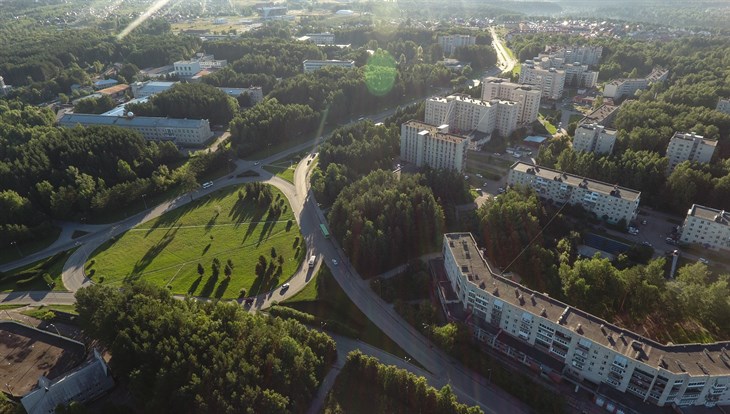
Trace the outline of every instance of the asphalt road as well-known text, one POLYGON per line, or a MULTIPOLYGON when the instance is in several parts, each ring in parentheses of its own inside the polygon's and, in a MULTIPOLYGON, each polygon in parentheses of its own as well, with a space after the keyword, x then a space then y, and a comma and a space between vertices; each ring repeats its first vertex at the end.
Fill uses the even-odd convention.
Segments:
POLYGON ((503 41, 499 37, 494 28, 490 26, 490 33, 493 39, 492 46, 497 54, 498 60, 498 65, 503 72, 511 72, 516 64, 517 63, 515 59, 511 58, 504 45, 503 41))

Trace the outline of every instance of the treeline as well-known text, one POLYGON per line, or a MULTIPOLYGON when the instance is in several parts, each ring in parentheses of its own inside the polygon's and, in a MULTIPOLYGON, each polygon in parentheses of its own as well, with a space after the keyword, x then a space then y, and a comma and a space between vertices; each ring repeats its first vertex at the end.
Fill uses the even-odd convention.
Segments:
POLYGON ((428 385, 425 379, 395 366, 382 364, 376 358, 364 355, 359 351, 353 351, 348 356, 345 364, 339 374, 333 390, 328 394, 323 413, 328 414, 354 414, 376 412, 380 413, 405 414, 415 413, 430 414, 473 414, 484 413, 479 407, 471 407, 457 402, 456 397, 448 384, 439 390, 428 385))
POLYGON ((235 304, 175 300, 167 290, 144 283, 138 283, 121 290, 95 285, 81 290, 75 295, 80 324, 86 334, 102 343, 112 353, 111 366, 116 376, 126 385, 142 412, 165 413, 235 412, 240 413, 300 413, 306 411, 326 371, 336 357, 335 342, 325 334, 306 328, 297 321, 251 315, 235 304))
POLYGON ((439 243, 443 228, 444 217, 442 209, 436 202, 430 189, 422 184, 422 175, 403 175, 399 178, 390 171, 376 170, 343 189, 338 196, 328 215, 328 219, 333 235, 338 239, 355 267, 366 276, 372 276, 431 250, 439 243))
POLYGON ((218 41, 206 43, 205 48, 206 52, 215 55, 216 59, 226 59, 234 72, 241 74, 263 74, 278 77, 290 77, 302 72, 302 62, 307 59, 314 60, 320 60, 326 58, 322 51, 314 44, 309 42, 298 42, 291 39, 268 37, 262 38, 256 34, 256 37, 247 37, 242 39, 218 41))
POLYGON ((235 98, 229 96, 218 88, 202 83, 178 83, 168 90, 153 96, 146 102, 126 105, 126 110, 131 111, 136 115, 143 116, 195 119, 208 119, 212 125, 219 124, 228 124, 238 111, 238 103, 235 98))
POLYGON ((87 98, 79 100, 74 106, 74 113, 93 114, 101 114, 114 108, 116 104, 113 98, 108 95, 105 95, 97 98, 87 98))

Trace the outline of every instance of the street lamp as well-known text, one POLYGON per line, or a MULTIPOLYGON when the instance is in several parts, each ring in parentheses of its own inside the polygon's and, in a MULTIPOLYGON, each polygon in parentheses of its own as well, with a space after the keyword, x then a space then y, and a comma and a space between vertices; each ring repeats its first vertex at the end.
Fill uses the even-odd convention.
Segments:
POLYGON ((18 253, 21 257, 24 256, 21 251, 19 247, 19 246, 16 241, 11 241, 11 245, 15 246, 16 250, 17 248, 18 253))
POLYGON ((492 370, 491 368, 487 370, 488 372, 488 380, 491 384, 492 380, 492 370))
POLYGON ((148 208, 146 202, 146 196, 147 196, 146 194, 142 194, 141 197, 143 201, 145 209, 146 210, 148 208))
POLYGON ((60 333, 60 332, 57 328, 53 323, 51 323, 47 325, 50 326, 54 328, 59 336, 63 336, 60 333))

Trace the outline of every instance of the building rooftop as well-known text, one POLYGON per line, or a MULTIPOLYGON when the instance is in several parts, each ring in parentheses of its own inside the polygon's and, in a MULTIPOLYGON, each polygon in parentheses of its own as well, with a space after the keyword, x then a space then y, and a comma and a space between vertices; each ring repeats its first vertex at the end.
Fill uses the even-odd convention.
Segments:
POLYGON ((120 117, 88 114, 66 114, 59 120, 59 124, 63 126, 72 126, 77 124, 84 125, 102 125, 128 127, 162 127, 185 128, 198 128, 208 120, 166 118, 164 117, 152 117, 134 116, 130 118, 121 116, 120 117))
POLYGON ((477 247, 476 242, 470 233, 449 233, 444 235, 450 250, 468 281, 499 299, 536 316, 551 320, 576 334, 633 359, 654 367, 661 368, 678 374, 685 373, 695 376, 730 374, 730 342, 721 342, 705 344, 663 345, 630 331, 611 324, 604 320, 563 303, 546 294, 534 291, 502 276, 500 272, 487 261, 477 247))
POLYGON ((512 165, 511 169, 543 178, 547 180, 561 181, 573 186, 580 186, 592 191, 633 201, 638 200, 642 192, 627 188, 567 173, 518 161, 512 165))
POLYGON ((99 90, 98 93, 105 95, 112 95, 126 90, 129 89, 129 85, 125 84, 119 84, 103 89, 99 90))
POLYGON ((709 221, 713 221, 720 224, 724 224, 726 226, 730 226, 730 212, 723 210, 719 210, 701 205, 693 204, 686 215, 697 217, 709 221))
POLYGON ((603 125, 603 122, 615 112, 618 108, 618 106, 608 105, 604 104, 595 110, 591 112, 580 120, 579 124, 590 123, 595 123, 603 125))
POLYGON ((348 61, 344 60, 314 60, 308 59, 303 61, 304 64, 311 63, 317 64, 326 63, 345 63, 354 65, 355 62, 352 60, 348 61))
POLYGON ((672 140, 681 140, 690 141, 701 140, 703 144, 715 147, 719 141, 712 139, 706 138, 700 135, 695 134, 694 132, 686 133, 679 132, 675 132, 671 139, 672 140))
POLYGON ((127 113, 126 108, 125 110, 126 105, 133 104, 144 103, 148 101, 150 97, 145 97, 141 98, 133 99, 110 110, 101 114, 101 116, 111 116, 118 117, 123 116, 127 113))
POLYGON ((507 105, 517 105, 517 103, 512 101, 496 99, 492 99, 488 101, 473 98, 467 95, 459 94, 456 94, 445 97, 432 97, 428 99, 431 101, 440 102, 444 103, 452 101, 457 101, 488 107, 498 104, 507 105))
POLYGON ((411 120, 404 124, 408 126, 414 128, 419 129, 419 135, 428 133, 437 139, 450 142, 460 143, 468 138, 463 137, 443 131, 448 131, 448 125, 437 126, 428 124, 420 121, 411 120))

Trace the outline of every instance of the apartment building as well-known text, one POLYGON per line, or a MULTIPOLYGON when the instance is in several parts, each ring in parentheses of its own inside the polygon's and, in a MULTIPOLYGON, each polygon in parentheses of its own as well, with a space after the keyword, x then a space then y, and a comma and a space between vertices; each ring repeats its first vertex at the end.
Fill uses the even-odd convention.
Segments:
POLYGON ((496 130, 501 136, 508 137, 517 127, 519 116, 519 106, 516 102, 498 100, 484 101, 472 98, 465 95, 452 95, 447 97, 433 97, 426 100, 425 117, 425 123, 433 125, 449 125, 451 133, 468 134, 473 131, 477 131, 489 134, 496 130))
POLYGON ((591 71, 588 69, 588 65, 583 65, 578 62, 573 63, 568 63, 564 65, 562 69, 565 71, 565 84, 568 85, 580 88, 591 88, 595 86, 597 81, 599 72, 595 71, 591 71))
POLYGON ((476 339, 497 351, 552 378, 567 378, 594 388, 607 387, 636 407, 645 407, 646 403, 658 406, 713 406, 730 403, 728 388, 730 381, 730 342, 703 344, 661 344, 563 303, 547 295, 527 288, 501 275, 482 254, 471 233, 447 233, 442 240, 446 283, 449 289, 448 297, 438 290, 441 302, 462 312, 476 339))
POLYGON ((72 127, 77 125, 88 126, 115 126, 136 130, 148 140, 162 140, 171 141, 180 146, 187 146, 198 147, 203 145, 207 140, 213 136, 208 120, 179 119, 159 117, 125 116, 114 116, 83 114, 65 114, 59 121, 59 126, 72 127))
POLYGON ((303 69, 304 73, 308 73, 313 72, 327 66, 334 66, 348 68, 353 68, 355 64, 355 61, 332 60, 303 60, 303 69))
POLYGON ((557 100, 562 97, 566 75, 564 70, 559 70, 554 68, 544 69, 535 65, 532 60, 527 60, 521 67, 519 83, 534 85, 541 91, 541 96, 548 99, 557 100))
POLYGON ((419 166, 429 166, 435 169, 447 169, 461 172, 465 171, 468 139, 448 133, 448 125, 435 126, 412 120, 401 125, 401 159, 419 166))
POLYGON ((228 64, 226 60, 216 60, 213 55, 206 55, 199 52, 194 59, 177 61, 173 64, 175 73, 181 78, 186 79, 191 79, 196 77, 196 75, 200 75, 207 74, 207 71, 219 69, 224 67, 228 64))
POLYGON ((634 96, 637 91, 648 89, 651 84, 658 82, 664 82, 668 76, 668 70, 658 67, 653 69, 651 73, 645 78, 635 78, 614 80, 608 83, 604 87, 603 96, 617 100, 626 97, 634 96))
POLYGON ((577 62, 582 65, 587 65, 595 67, 599 65, 603 50, 602 46, 578 46, 560 47, 554 46, 552 47, 547 47, 544 54, 540 54, 540 57, 544 55, 562 59, 566 62, 577 62))
POLYGON ((491 77, 487 77, 482 80, 482 92, 481 99, 484 101, 490 101, 496 99, 507 100, 517 103, 518 109, 518 124, 526 124, 537 120, 539 112, 541 91, 529 85, 522 85, 517 83, 513 83, 501 78, 491 77))
POLYGON ((694 204, 688 211, 686 218, 682 226, 680 240, 682 243, 697 244, 715 250, 730 250, 730 212, 694 204))
POLYGON ((602 105, 585 116, 578 122, 578 125, 585 124, 597 124, 606 127, 611 127, 618 111, 619 106, 609 105, 605 104, 602 105))
POLYGON ((727 114, 730 114, 730 99, 724 99, 720 98, 717 103, 716 110, 727 114))
POLYGON ((690 133, 675 132, 668 145, 666 155, 669 161, 668 165, 667 174, 671 173, 677 165, 685 161, 689 161, 701 163, 709 163, 717 145, 717 140, 707 139, 702 136, 690 133))
POLYGON ((581 152, 592 152, 598 154, 611 154, 616 140, 617 131, 608 129, 598 124, 581 124, 576 129, 573 141, 573 150, 581 152))
POLYGON ((549 200, 559 204, 566 203, 582 206, 586 211, 594 213, 596 217, 615 224, 622 221, 627 224, 637 217, 640 200, 640 192, 635 190, 550 169, 521 162, 516 162, 510 169, 508 176, 508 185, 515 185, 528 186, 534 189, 539 197, 549 200))
POLYGON ((466 46, 475 45, 476 40, 476 36, 467 35, 456 34, 452 35, 441 35, 437 37, 437 42, 442 48, 445 55, 448 56, 452 54, 457 48, 466 46))

